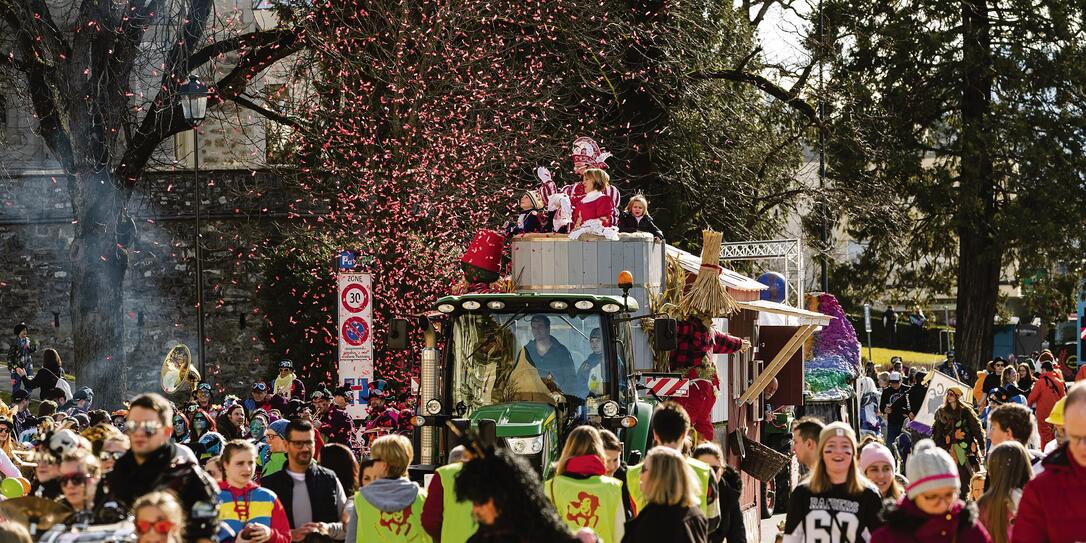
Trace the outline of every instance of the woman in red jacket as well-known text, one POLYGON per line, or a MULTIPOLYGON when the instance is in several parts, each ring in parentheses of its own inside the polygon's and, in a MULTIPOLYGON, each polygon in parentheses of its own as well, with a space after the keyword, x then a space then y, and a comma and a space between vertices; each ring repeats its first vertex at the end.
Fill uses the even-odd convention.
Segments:
POLYGON ((618 238, 618 229, 613 225, 614 205, 612 199, 605 194, 610 181, 608 174, 600 169, 586 169, 583 174, 584 196, 573 201, 573 223, 570 238, 575 239, 586 233, 590 233, 614 240, 618 238))
POLYGON ((1039 422, 1038 429, 1041 438, 1042 446, 1054 439, 1054 432, 1052 426, 1044 421, 1051 414, 1053 406, 1066 395, 1066 386, 1060 373, 1054 370, 1053 361, 1047 360, 1042 363, 1042 373, 1034 384, 1032 389, 1027 399, 1027 405, 1033 407, 1039 422))
POLYGON ((979 523, 975 505, 967 504, 960 499, 961 484, 957 470, 957 462, 944 450, 937 447, 933 441, 926 439, 918 443, 908 458, 906 469, 907 478, 912 482, 906 489, 906 497, 886 511, 884 515, 885 524, 873 533, 869 543, 906 543, 923 542, 944 543, 952 541, 956 543, 990 543, 990 538, 984 527, 979 523))

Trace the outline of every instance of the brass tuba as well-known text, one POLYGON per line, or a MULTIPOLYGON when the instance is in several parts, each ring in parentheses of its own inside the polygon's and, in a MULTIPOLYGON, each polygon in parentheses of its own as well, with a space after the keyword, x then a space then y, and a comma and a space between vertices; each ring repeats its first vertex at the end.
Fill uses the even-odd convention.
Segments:
POLYGON ((183 344, 178 344, 169 351, 162 363, 160 377, 160 383, 163 391, 169 394, 176 392, 185 384, 191 391, 201 379, 199 372, 193 367, 191 353, 188 347, 183 344))

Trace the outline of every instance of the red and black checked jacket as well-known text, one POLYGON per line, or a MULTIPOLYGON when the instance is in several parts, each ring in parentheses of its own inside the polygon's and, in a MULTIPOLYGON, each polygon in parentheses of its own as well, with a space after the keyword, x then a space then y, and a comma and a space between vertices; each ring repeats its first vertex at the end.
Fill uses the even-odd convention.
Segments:
POLYGON ((700 366, 706 354, 730 354, 739 351, 742 347, 742 339, 719 331, 707 329, 697 318, 677 322, 677 347, 674 352, 673 369, 687 368, 700 366))

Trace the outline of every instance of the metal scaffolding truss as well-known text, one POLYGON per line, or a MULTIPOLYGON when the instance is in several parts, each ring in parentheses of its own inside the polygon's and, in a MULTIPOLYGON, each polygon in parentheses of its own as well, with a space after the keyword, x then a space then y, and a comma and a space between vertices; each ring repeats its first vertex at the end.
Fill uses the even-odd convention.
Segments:
POLYGON ((801 241, 797 239, 783 239, 781 240, 762 240, 727 243, 723 243, 721 249, 721 261, 783 261, 783 269, 777 271, 784 276, 786 283, 786 290, 785 301, 797 308, 803 308, 803 295, 804 261, 801 241))

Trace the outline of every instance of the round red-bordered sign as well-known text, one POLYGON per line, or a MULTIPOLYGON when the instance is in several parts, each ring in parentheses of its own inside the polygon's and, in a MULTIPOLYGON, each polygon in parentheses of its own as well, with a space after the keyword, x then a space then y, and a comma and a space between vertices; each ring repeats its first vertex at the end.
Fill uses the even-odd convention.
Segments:
POLYGON ((358 283, 350 283, 343 291, 341 297, 341 302, 343 307, 350 312, 355 313, 361 312, 368 306, 370 297, 367 289, 362 285, 358 283))
POLYGON ((369 326, 367 322, 360 317, 351 317, 344 322, 341 331, 342 337, 347 344, 354 346, 360 346, 364 344, 368 338, 369 334, 369 326))

